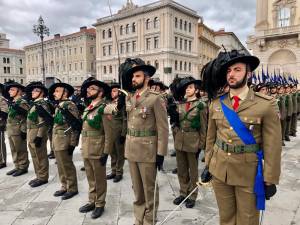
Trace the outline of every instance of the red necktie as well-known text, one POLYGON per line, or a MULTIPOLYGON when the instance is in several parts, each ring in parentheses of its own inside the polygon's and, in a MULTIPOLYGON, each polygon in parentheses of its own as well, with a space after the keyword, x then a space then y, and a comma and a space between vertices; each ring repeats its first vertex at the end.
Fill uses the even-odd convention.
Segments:
POLYGON ((188 102, 187 102, 185 106, 186 113, 188 110, 189 112, 190 106, 190 104, 192 103, 188 102))
POLYGON ((138 92, 136 95, 136 99, 137 101, 140 97, 140 94, 138 92))
POLYGON ((237 96, 233 96, 234 101, 233 105, 233 109, 236 111, 238 109, 239 105, 240 98, 237 96))

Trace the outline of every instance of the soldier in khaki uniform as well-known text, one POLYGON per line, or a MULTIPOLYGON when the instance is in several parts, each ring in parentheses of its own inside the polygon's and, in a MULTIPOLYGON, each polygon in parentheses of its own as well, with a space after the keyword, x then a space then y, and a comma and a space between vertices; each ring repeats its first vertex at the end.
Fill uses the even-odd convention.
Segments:
POLYGON ((285 141, 290 141, 289 134, 290 136, 291 121, 294 109, 293 108, 293 101, 292 97, 290 84, 286 83, 285 84, 286 103, 287 112, 286 121, 285 137, 285 141))
POLYGON ((277 91, 278 91, 277 100, 278 105, 280 113, 281 130, 282 132, 282 146, 285 146, 284 140, 285 138, 286 120, 287 113, 286 102, 286 97, 284 93, 284 86, 282 84, 278 84, 277 91))
POLYGON ((127 124, 125 107, 119 110, 115 110, 110 113, 111 109, 115 109, 118 104, 120 84, 116 83, 112 83, 110 86, 111 90, 111 98, 112 100, 108 103, 106 107, 106 111, 110 110, 106 116, 109 123, 108 126, 112 131, 112 135, 110 138, 113 143, 111 151, 111 167, 112 171, 111 174, 107 175, 107 180, 112 179, 116 183, 123 179, 123 169, 125 160, 124 155, 124 145, 126 136, 127 128, 127 124))
POLYGON ((78 190, 76 170, 72 158, 74 149, 78 144, 80 130, 76 130, 72 127, 71 123, 68 119, 66 114, 70 114, 74 117, 76 121, 79 120, 79 114, 78 110, 76 106, 69 98, 73 93, 74 89, 71 85, 64 83, 54 83, 49 89, 49 99, 52 100, 54 99, 59 102, 56 108, 55 112, 53 129, 52 134, 52 142, 53 146, 58 169, 58 172, 61 184, 61 189, 55 192, 54 195, 56 197, 62 196, 62 200, 68 199, 78 194, 78 190))
POLYGON ((298 97, 297 88, 297 84, 294 82, 291 86, 292 90, 291 91, 293 106, 293 111, 291 119, 291 124, 290 135, 294 137, 296 137, 297 129, 297 123, 298 107, 298 97))
POLYGON ((279 181, 281 158, 281 132, 280 121, 276 100, 271 97, 255 92, 247 87, 247 79, 249 79, 253 70, 259 65, 259 59, 254 56, 249 56, 233 50, 229 53, 221 53, 216 60, 213 61, 208 68, 219 60, 219 57, 226 56, 226 61, 222 63, 216 73, 204 72, 204 77, 211 77, 212 82, 207 82, 206 87, 215 87, 216 90, 227 82, 229 86, 229 93, 215 98, 212 102, 209 108, 209 118, 206 145, 206 156, 205 160, 206 168, 202 175, 207 174, 207 169, 212 174, 213 178, 212 183, 218 205, 221 225, 259 225, 259 209, 264 209, 264 200, 273 196, 276 192, 276 185, 279 181), (254 140, 254 142, 245 140, 245 130, 254 140), (264 154, 264 165, 262 169, 258 168, 258 163, 262 163, 262 154, 264 154), (257 182, 257 189, 254 189, 254 182, 257 182), (240 121, 236 119, 232 121, 229 119, 238 117, 240 121), (243 130, 237 124, 245 126, 243 130), (211 83, 219 82, 215 86, 211 83), (256 171, 263 173, 263 176, 256 171))
MULTIPOLYGON (((198 181, 198 159, 201 149, 204 149, 206 136, 207 122, 207 105, 196 97, 199 92, 201 81, 190 77, 185 79, 185 83, 181 86, 184 91, 186 100, 177 105, 177 109, 179 116, 179 126, 175 134, 175 141, 174 143, 176 151, 177 169, 178 178, 180 186, 180 195, 172 202, 176 205, 179 205, 186 197, 189 193, 193 191, 196 186, 196 182, 198 181)), ((189 199, 186 200, 185 204, 187 208, 192 208, 194 207, 198 192, 194 192, 189 199)))
POLYGON ((4 88, 3 84, 0 84, 0 169, 5 168, 6 166, 7 155, 6 150, 5 137, 5 133, 6 124, 8 113, 8 106, 7 101, 2 95, 4 88))
POLYGON ((12 101, 9 107, 7 123, 7 133, 11 150, 13 160, 15 167, 14 169, 7 172, 7 175, 18 176, 22 175, 28 172, 29 163, 26 139, 26 123, 27 111, 29 110, 29 106, 26 100, 22 98, 24 86, 16 82, 11 82, 5 86, 5 90, 6 94, 5 95, 11 97, 12 101))
POLYGON ((156 213, 158 205, 158 188, 154 199, 155 183, 157 170, 162 168, 164 157, 167 153, 168 139, 168 120, 165 102, 159 93, 148 90, 148 84, 150 77, 154 75, 156 69, 150 65, 146 65, 144 61, 140 59, 134 59, 130 69, 125 72, 122 78, 125 78, 129 83, 131 80, 131 86, 136 91, 129 95, 126 100, 126 106, 128 126, 125 145, 125 156, 128 160, 135 198, 134 205, 135 225, 151 225, 154 223, 153 218, 156 218, 156 213), (154 201, 155 199, 155 209, 154 206, 154 201))
POLYGON ((106 106, 105 95, 108 95, 110 91, 108 85, 98 80, 92 80, 84 83, 82 87, 85 91, 86 95, 84 98, 89 98, 91 102, 88 107, 84 110, 82 118, 83 118, 82 139, 82 156, 84 161, 84 165, 89 185, 89 203, 79 208, 80 213, 85 213, 93 210, 91 217, 95 219, 101 216, 104 211, 107 187, 106 174, 106 164, 110 148, 109 146, 110 141, 109 137, 112 131, 108 131, 107 127, 109 122, 107 120, 104 111, 106 106))
POLYGON ((47 146, 48 132, 50 124, 45 117, 43 113, 47 113, 51 117, 48 103, 43 99, 48 95, 48 91, 46 87, 40 82, 32 82, 27 86, 25 90, 27 94, 33 101, 32 106, 28 113, 27 118, 27 129, 28 147, 30 151, 35 172, 36 178, 30 181, 29 184, 32 187, 37 187, 42 185, 48 183, 49 173, 49 164, 47 154, 47 146))

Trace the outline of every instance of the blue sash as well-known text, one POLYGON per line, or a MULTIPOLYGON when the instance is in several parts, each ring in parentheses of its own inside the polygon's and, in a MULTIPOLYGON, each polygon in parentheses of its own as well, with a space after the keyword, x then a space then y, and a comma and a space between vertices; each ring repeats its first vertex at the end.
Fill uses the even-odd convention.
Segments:
MULTIPOLYGON (((228 95, 224 95, 220 97, 220 102, 222 106, 222 109, 227 120, 240 139, 244 142, 245 145, 257 144, 255 139, 252 133, 251 132, 245 125, 241 120, 236 112, 225 105, 223 102, 224 98, 228 95)), ((259 210, 265 210, 265 192, 264 187, 263 166, 263 152, 264 151, 260 150, 256 152, 256 153, 258 161, 255 180, 254 188, 254 192, 256 196, 256 208, 259 210)))

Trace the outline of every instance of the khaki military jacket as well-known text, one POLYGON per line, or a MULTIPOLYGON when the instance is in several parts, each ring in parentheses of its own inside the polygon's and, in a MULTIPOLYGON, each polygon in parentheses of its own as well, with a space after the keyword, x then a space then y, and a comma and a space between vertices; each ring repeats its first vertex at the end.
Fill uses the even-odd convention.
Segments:
MULTIPOLYGON (((5 98, 4 97, 0 95, 0 111, 8 113, 8 104, 5 98)), ((4 128, 2 129, 3 131, 6 125, 6 120, 2 118, 0 118, 0 127, 2 127, 4 128)))
POLYGON ((276 98, 280 113, 280 118, 281 120, 285 120, 287 115, 286 99, 285 95, 277 95, 277 98, 276 98))
POLYGON ((157 154, 163 156, 167 154, 168 144, 168 120, 165 102, 159 93, 146 89, 137 100, 135 95, 129 95, 126 100, 126 109, 127 113, 128 129, 126 137, 125 150, 125 156, 128 160, 136 162, 155 162, 157 154))
POLYGON ((177 106, 177 109, 179 113, 180 126, 177 131, 175 135, 175 149, 178 151, 192 152, 196 153, 200 149, 204 149, 206 139, 207 121, 207 107, 205 103, 199 100, 196 100, 191 102, 190 108, 187 112, 185 108, 186 103, 182 103, 177 106))
MULTIPOLYGON (((66 150, 71 146, 77 146, 78 144, 79 135, 80 131, 73 130, 65 120, 63 117, 62 121, 57 120, 59 117, 60 112, 58 107, 55 109, 54 122, 52 133, 52 140, 53 146, 55 151, 59 151, 66 150)), ((76 106, 72 101, 68 100, 64 100, 59 103, 59 107, 65 108, 77 118, 79 118, 79 112, 76 106)))
POLYGON ((287 116, 291 117, 293 113, 293 104, 292 95, 290 94, 286 94, 286 102, 287 112, 287 116))
POLYGON ((122 110, 118 111, 117 108, 117 101, 111 101, 109 102, 108 102, 104 110, 105 118, 107 122, 106 126, 107 128, 106 132, 110 133, 109 134, 109 139, 112 140, 108 143, 111 144, 108 146, 109 150, 109 152, 113 152, 114 144, 117 140, 121 136, 125 137, 127 132, 127 119, 125 107, 122 110))
POLYGON ((298 105, 297 101, 297 99, 298 101, 297 96, 298 98, 297 93, 292 93, 291 96, 292 96, 293 108, 293 114, 296 114, 298 111, 298 106, 297 103, 298 105))
POLYGON ((43 118, 39 116, 37 111, 36 110, 36 105, 41 105, 50 115, 50 109, 48 103, 43 99, 36 99, 33 104, 31 108, 28 113, 27 118, 27 134, 28 140, 29 142, 33 142, 36 137, 47 137, 49 128, 50 128, 50 125, 45 122, 44 118, 43 118))
MULTIPOLYGON (((209 110, 209 117, 206 146, 205 162, 213 176, 231 185, 248 186, 254 186, 257 164, 257 158, 256 153, 227 153, 216 145, 216 139, 224 141, 227 145, 244 145, 224 116, 219 97, 211 103, 209 110)), ((250 89, 246 98, 241 104, 237 111, 240 118, 244 123, 252 132, 256 141, 261 147, 264 153, 264 167, 263 172, 265 181, 274 184, 278 184, 281 168, 281 126, 279 116, 278 108, 275 98, 257 93, 250 89)), ((228 94, 223 102, 232 110, 232 104, 228 94)))
MULTIPOLYGON (((28 132, 27 131, 26 122, 26 116, 18 114, 10 107, 9 107, 7 123, 7 135, 9 136, 13 136, 20 135, 22 131, 24 133, 28 132)), ((20 98, 15 101, 14 102, 22 108, 28 111, 30 107, 26 100, 22 98, 20 98)))
POLYGON ((90 159, 98 159, 104 154, 110 154, 111 147, 110 139, 111 133, 109 132, 114 132, 108 129, 109 122, 104 114, 104 110, 106 105, 105 100, 102 100, 92 107, 88 106, 84 111, 82 117, 83 121, 82 134, 82 157, 90 159))

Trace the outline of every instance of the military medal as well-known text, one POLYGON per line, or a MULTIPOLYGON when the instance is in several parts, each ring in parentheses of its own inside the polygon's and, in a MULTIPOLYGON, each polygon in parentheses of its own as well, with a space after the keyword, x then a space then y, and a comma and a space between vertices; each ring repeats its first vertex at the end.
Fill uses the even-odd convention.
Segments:
POLYGON ((146 116, 147 108, 148 107, 142 107, 141 111, 142 115, 142 118, 145 119, 146 119, 147 115, 146 116))

